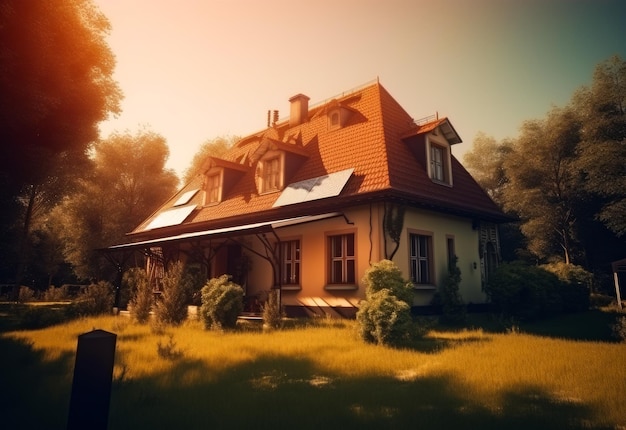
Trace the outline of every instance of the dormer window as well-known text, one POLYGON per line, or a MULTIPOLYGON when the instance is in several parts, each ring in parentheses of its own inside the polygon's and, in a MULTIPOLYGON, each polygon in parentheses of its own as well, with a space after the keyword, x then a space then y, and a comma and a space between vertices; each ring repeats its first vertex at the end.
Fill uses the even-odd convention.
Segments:
POLYGON ((205 204, 211 204, 220 203, 222 196, 222 177, 221 172, 207 175, 205 188, 206 194, 206 199, 205 204))
POLYGON ((450 145, 443 139, 441 139, 432 132, 427 139, 427 145, 428 169, 430 178, 435 182, 451 186, 452 185, 451 156, 450 145))
POLYGON ((282 189, 283 175, 282 176, 281 158, 280 153, 263 159, 260 162, 260 193, 266 193, 276 191, 282 189))
POLYGON ((331 128, 339 127, 340 123, 340 117, 339 112, 333 112, 330 117, 330 124, 331 128))

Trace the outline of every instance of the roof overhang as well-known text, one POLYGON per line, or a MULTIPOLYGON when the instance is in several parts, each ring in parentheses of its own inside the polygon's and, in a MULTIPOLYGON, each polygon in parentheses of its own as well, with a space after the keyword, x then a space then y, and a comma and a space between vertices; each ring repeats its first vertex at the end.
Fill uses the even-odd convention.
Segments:
POLYGON ((462 143, 462 140, 451 123, 448 118, 442 118, 420 125, 416 126, 401 136, 402 140, 411 137, 425 134, 437 129, 441 132, 450 145, 462 143))
POLYGON ((103 249, 103 251, 116 251, 121 250, 144 249, 159 246, 166 244, 177 243, 208 238, 222 238, 226 237, 239 236, 243 234, 254 234, 271 232, 283 227, 308 223, 335 217, 344 216, 341 212, 332 212, 316 215, 304 216, 274 220, 229 227, 185 233, 152 239, 116 245, 103 249))

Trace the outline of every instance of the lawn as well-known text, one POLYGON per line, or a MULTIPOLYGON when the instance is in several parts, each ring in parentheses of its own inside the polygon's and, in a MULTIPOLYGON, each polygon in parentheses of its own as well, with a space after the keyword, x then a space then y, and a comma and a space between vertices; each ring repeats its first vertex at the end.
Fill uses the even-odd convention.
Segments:
POLYGON ((236 332, 206 332, 200 323, 191 321, 181 327, 161 329, 138 325, 123 316, 87 318, 39 329, 22 330, 6 305, 0 308, 0 388, 0 413, 3 418, 2 429, 65 429, 70 394, 77 336, 96 328, 118 334, 109 424, 109 429, 219 429, 338 428, 345 429, 416 428, 597 429, 626 428, 626 344, 610 340, 610 326, 617 314, 593 311, 558 318, 503 331, 486 315, 473 316, 468 328, 454 329, 434 325, 425 338, 414 342, 410 348, 397 349, 365 344, 357 338, 354 321, 319 320, 291 321, 281 331, 263 332, 258 323, 242 323, 236 332))

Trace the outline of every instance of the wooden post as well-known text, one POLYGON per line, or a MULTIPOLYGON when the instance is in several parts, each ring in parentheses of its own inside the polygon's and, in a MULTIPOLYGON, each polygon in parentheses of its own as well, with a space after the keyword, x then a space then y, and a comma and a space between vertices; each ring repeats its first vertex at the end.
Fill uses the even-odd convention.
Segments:
POLYGON ((621 298, 619 280, 619 275, 617 271, 614 271, 614 281, 616 293, 616 297, 619 309, 621 310, 622 308, 621 298))
POLYGON ((86 429, 95 430, 107 430, 109 409, 116 340, 116 335, 102 330, 94 330, 78 336, 78 341, 67 428, 69 430, 86 429))

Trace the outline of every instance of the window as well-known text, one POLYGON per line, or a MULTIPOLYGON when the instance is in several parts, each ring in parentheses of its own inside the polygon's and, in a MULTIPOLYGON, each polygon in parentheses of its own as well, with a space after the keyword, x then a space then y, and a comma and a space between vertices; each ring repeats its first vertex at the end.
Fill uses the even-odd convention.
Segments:
POLYGON ((331 284, 356 284, 355 234, 344 234, 342 235, 328 236, 329 258, 329 265, 328 282, 331 284))
POLYGON ((416 234, 409 234, 410 250, 410 280, 416 284, 432 284, 431 274, 432 256, 432 237, 428 235, 416 234))
POLYGON ((207 176, 206 181, 206 203, 218 203, 221 199, 221 178, 219 173, 207 176))
POLYGON ((447 248, 448 264, 448 268, 450 269, 456 264, 457 260, 456 254, 455 251, 455 244, 454 237, 449 235, 447 237, 447 248))
POLYGON ((293 240, 282 242, 282 285, 289 285, 287 284, 295 285, 300 284, 300 240, 293 240))
POLYGON ((281 185, 281 179, 280 158, 281 157, 278 156, 271 158, 262 161, 262 173, 261 177, 262 181, 261 192, 265 192, 274 191, 280 189, 281 185))
POLYGON ((444 170, 444 152, 443 148, 435 145, 431 145, 431 179, 443 182, 445 181, 444 170))
POLYGON ((340 124, 340 116, 339 112, 335 112, 331 114, 330 118, 330 122, 331 128, 335 128, 339 126, 340 124))

